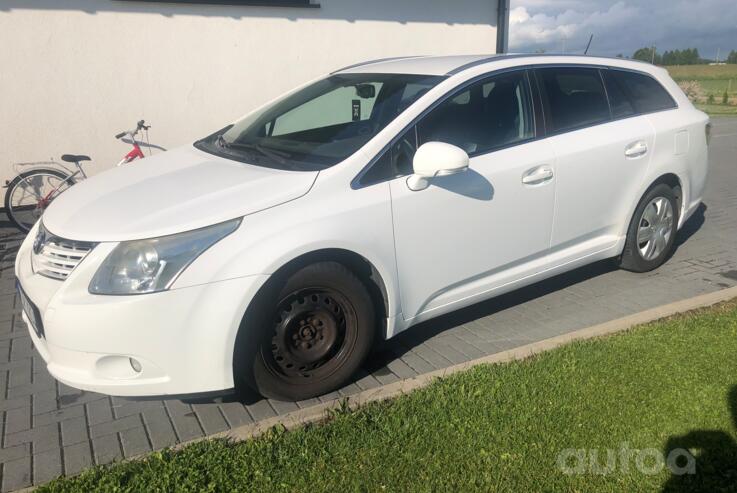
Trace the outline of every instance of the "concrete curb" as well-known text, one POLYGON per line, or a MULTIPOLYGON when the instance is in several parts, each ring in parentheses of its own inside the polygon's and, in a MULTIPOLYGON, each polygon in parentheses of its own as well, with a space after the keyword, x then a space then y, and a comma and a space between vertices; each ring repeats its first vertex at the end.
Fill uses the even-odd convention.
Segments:
POLYGON ((274 426, 283 425, 287 430, 328 419, 329 411, 346 406, 352 410, 368 403, 381 401, 399 396, 428 385, 438 378, 454 374, 482 364, 491 364, 523 359, 561 346, 574 341, 589 339, 623 331, 635 326, 699 308, 706 307, 737 297, 737 286, 664 305, 621 318, 487 356, 358 393, 349 397, 333 400, 247 425, 241 426, 228 431, 178 444, 175 448, 179 448, 198 441, 216 438, 226 438, 241 440, 259 436, 274 426))

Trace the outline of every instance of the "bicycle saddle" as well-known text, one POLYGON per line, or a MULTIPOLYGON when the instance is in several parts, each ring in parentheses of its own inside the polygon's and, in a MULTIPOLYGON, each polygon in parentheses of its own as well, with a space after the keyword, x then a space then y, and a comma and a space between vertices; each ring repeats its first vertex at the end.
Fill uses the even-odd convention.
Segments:
POLYGON ((89 161, 92 159, 88 156, 84 155, 65 154, 61 156, 61 159, 66 162, 73 163, 85 161, 89 161))

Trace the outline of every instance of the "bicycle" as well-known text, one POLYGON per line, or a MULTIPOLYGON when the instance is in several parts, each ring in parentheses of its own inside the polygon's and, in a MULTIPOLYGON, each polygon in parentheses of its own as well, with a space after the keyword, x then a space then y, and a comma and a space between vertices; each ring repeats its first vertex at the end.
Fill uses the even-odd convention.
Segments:
MULTIPOLYGON (((14 163, 13 168, 17 176, 5 184, 6 191, 4 204, 6 213, 11 223, 24 232, 28 232, 53 200, 76 183, 87 178, 81 163, 92 160, 88 155, 63 154, 60 159, 66 163, 73 164, 76 170, 67 165, 54 161, 19 163, 14 163), (19 171, 26 167, 34 167, 27 171, 19 171)), ((116 139, 127 142, 124 138, 128 137, 133 147, 116 166, 120 166, 145 157, 136 137, 141 131, 146 131, 146 144, 151 154, 151 145, 148 138, 148 131, 151 127, 145 124, 144 119, 136 123, 136 129, 122 132, 116 135, 116 139)))

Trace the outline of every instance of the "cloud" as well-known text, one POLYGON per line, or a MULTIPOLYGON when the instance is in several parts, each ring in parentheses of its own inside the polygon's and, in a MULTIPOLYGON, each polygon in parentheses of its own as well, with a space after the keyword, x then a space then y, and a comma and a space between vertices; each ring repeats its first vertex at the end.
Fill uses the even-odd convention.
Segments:
POLYGON ((643 46, 657 45, 660 51, 677 48, 698 47, 703 56, 714 56, 717 48, 721 47, 722 53, 737 48, 737 0, 650 0, 641 2, 630 0, 609 1, 603 0, 512 0, 512 9, 510 13, 510 51, 529 52, 543 49, 549 52, 583 52, 590 35, 594 35, 591 53, 611 55, 620 53, 631 55, 634 50, 643 46))

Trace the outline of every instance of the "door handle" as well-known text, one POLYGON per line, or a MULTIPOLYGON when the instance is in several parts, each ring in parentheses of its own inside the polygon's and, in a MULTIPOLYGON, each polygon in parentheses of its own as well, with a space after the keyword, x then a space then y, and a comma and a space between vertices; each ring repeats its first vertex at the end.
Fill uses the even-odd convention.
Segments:
POLYGON ((554 176, 553 170, 550 166, 544 165, 527 170, 522 177, 522 183, 526 185, 537 185, 545 183, 551 180, 554 176))
POLYGON ((646 142, 642 141, 638 141, 628 145, 625 149, 625 157, 629 159, 635 159, 646 155, 648 151, 648 147, 646 142))

